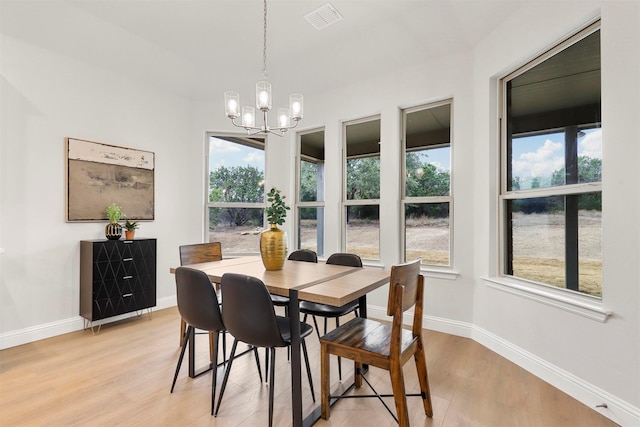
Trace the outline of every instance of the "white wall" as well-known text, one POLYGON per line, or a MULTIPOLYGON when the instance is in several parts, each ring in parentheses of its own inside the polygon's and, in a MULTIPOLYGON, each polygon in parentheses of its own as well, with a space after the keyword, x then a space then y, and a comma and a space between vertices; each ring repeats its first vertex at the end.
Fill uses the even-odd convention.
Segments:
POLYGON ((103 238, 105 222, 89 223, 65 223, 65 137, 72 137, 155 152, 155 222, 142 222, 137 236, 158 238, 158 303, 175 301, 175 285, 167 270, 178 261, 177 247, 184 232, 200 236, 199 189, 194 187, 201 179, 201 165, 190 163, 201 154, 190 141, 191 106, 184 100, 164 94, 156 88, 145 87, 144 83, 128 81, 117 75, 2 35, 2 101, 0 216, 0 244, 5 250, 0 259, 0 340, 3 347, 83 327, 79 315, 79 240, 103 238))
POLYGON ((640 228, 637 220, 640 216, 640 177, 637 166, 639 158, 638 141, 640 112, 638 100, 640 86, 639 47, 640 2, 564 2, 546 3, 529 2, 474 50, 474 125, 473 148, 477 166, 474 173, 474 261, 474 338, 512 359, 518 359, 523 366, 580 399, 590 406, 606 402, 610 408, 601 412, 624 425, 637 425, 640 414, 640 275, 637 267, 640 256, 640 228), (498 177, 496 123, 496 79, 559 41, 599 15, 601 6, 603 159, 603 287, 602 310, 612 310, 613 315, 604 323, 517 295, 494 289, 484 278, 496 276, 496 198, 498 177))

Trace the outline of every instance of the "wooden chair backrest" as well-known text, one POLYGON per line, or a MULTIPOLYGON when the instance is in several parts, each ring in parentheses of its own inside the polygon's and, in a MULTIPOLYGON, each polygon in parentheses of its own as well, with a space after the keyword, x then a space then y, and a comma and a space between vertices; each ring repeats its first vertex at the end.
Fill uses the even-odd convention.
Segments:
POLYGON ((419 258, 414 261, 397 265, 391 267, 390 283, 387 315, 394 317, 393 324, 401 328, 403 313, 414 306, 414 319, 412 329, 415 335, 421 333, 422 325, 423 296, 424 278, 420 273, 421 258, 419 258))
POLYGON ((222 251, 220 242, 211 242, 209 243, 202 243, 198 244, 182 245, 179 247, 180 259, 180 264, 183 265, 195 264, 199 263, 222 260, 222 251))

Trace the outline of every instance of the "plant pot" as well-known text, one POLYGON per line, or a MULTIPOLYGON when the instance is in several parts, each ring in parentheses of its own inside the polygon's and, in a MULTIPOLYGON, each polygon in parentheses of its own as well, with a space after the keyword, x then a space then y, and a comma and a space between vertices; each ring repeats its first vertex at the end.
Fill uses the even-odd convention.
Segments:
POLYGON ((286 233, 282 230, 278 228, 276 224, 271 224, 270 228, 262 232, 260 236, 260 251, 263 264, 266 270, 282 270, 286 258, 287 252, 286 233))
POLYGON ((105 235, 107 239, 112 240, 118 240, 121 238, 122 234, 122 226, 118 223, 114 222, 106 225, 105 230, 105 235))
POLYGON ((135 235, 135 230, 125 230, 125 239, 128 240, 133 240, 135 235))

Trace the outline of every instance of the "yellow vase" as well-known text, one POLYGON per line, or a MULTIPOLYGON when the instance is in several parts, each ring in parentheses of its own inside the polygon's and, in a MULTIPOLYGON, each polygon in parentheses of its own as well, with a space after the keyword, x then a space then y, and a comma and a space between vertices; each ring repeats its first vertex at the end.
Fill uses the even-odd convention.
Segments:
POLYGON ((276 224, 271 224, 269 229, 263 231, 260 236, 260 251, 263 263, 266 270, 282 270, 286 258, 287 252, 286 233, 282 230, 278 228, 276 224))

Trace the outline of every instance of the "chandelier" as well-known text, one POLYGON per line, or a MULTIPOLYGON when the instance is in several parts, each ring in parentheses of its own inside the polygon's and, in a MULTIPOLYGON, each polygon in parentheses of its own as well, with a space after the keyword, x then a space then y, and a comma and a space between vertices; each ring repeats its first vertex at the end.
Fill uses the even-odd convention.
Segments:
POLYGON ((224 93, 225 101, 225 111, 226 115, 232 122, 234 126, 246 129, 248 134, 252 135, 260 133, 271 133, 282 137, 287 130, 296 127, 298 123, 303 117, 303 96, 300 94, 293 94, 289 95, 289 108, 278 108, 277 113, 277 125, 272 127, 268 123, 268 113, 272 107, 272 93, 271 84, 267 81, 267 2, 264 0, 263 39, 263 60, 262 81, 257 82, 256 87, 256 108, 262 112, 263 124, 260 126, 256 126, 256 111, 254 107, 248 106, 243 106, 240 111, 240 101, 238 92, 232 91, 227 91, 224 93), (240 124, 235 120, 240 118, 240 124))

